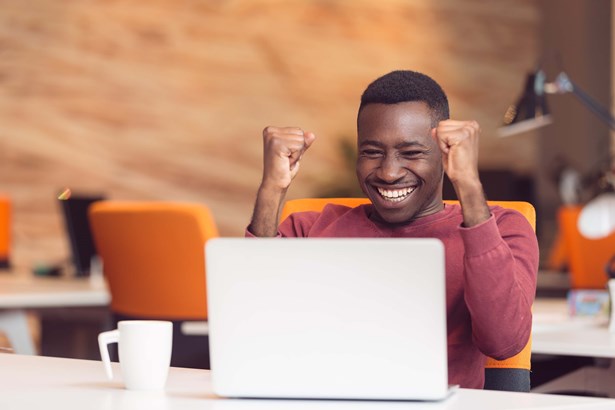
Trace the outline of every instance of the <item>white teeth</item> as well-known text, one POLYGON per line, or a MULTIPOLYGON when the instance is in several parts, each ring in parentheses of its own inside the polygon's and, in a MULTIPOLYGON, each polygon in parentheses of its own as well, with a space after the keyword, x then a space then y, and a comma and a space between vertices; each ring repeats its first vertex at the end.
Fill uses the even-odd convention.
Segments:
POLYGON ((399 202, 406 198, 408 195, 414 191, 415 187, 409 187, 411 188, 406 188, 395 190, 386 190, 382 188, 377 188, 378 191, 383 198, 389 201, 399 202))

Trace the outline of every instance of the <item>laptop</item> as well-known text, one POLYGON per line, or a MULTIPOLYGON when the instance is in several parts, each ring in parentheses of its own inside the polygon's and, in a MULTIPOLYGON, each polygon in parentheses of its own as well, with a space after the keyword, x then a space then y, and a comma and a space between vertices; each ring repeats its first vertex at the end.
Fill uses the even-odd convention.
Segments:
POLYGON ((357 238, 290 239, 270 238, 217 238, 207 241, 206 248, 208 315, 212 386, 215 394, 222 397, 243 398, 398 400, 442 400, 450 393, 448 385, 444 246, 439 240, 430 238, 411 239, 357 238))

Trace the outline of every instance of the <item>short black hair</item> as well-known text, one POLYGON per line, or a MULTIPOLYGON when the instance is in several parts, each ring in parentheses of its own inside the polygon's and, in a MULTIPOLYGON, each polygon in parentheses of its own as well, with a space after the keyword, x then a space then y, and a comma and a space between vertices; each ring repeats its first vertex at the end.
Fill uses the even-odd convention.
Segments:
POLYGON ((448 119, 450 115, 447 96, 439 84, 430 77, 424 74, 418 72, 407 70, 396 70, 382 76, 375 80, 366 88, 361 97, 361 101, 358 112, 358 117, 365 105, 372 104, 393 104, 416 101, 426 103, 431 112, 433 126, 436 126, 438 122, 448 119))

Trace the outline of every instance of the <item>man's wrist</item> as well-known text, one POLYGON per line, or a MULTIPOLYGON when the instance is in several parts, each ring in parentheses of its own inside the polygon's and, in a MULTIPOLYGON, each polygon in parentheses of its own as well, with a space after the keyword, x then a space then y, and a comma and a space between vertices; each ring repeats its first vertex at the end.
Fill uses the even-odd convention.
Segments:
POLYGON ((269 185, 262 182, 258 190, 255 206, 251 222, 248 229, 253 235, 261 237, 270 237, 275 236, 277 232, 278 218, 281 206, 285 198, 286 190, 278 187, 269 185))
POLYGON ((489 219, 490 213, 482 186, 479 180, 463 184, 459 184, 454 186, 456 193, 461 205, 464 220, 463 225, 466 227, 470 227, 481 223, 489 219))
POLYGON ((264 196, 272 198, 283 198, 286 194, 288 187, 283 187, 277 184, 265 181, 263 181, 258 189, 257 196, 264 196))
POLYGON ((460 201, 463 199, 471 200, 473 198, 478 198, 485 199, 482 183, 478 179, 474 179, 469 181, 457 182, 453 184, 456 194, 460 201))

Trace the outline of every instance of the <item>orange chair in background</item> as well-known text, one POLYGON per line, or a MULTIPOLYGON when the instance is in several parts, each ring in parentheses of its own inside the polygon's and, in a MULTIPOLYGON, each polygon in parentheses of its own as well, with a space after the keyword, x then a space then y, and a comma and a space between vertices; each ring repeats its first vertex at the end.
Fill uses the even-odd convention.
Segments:
POLYGON ((111 308, 116 320, 135 319, 151 319, 170 320, 174 322, 174 340, 193 339, 192 347, 174 342, 172 366, 209 368, 209 357, 202 357, 207 351, 206 342, 195 340, 203 337, 181 335, 181 321, 207 319, 207 306, 204 245, 207 240, 218 235, 218 230, 212 215, 206 206, 198 204, 163 202, 139 202, 101 201, 93 204, 89 209, 89 216, 96 249, 102 260, 104 273, 111 295, 111 308))
POLYGON ((615 233, 601 239, 588 239, 581 234, 577 226, 578 219, 582 208, 581 206, 563 206, 558 211, 559 232, 562 250, 570 276, 570 284, 572 289, 605 289, 608 278, 605 268, 610 259, 615 255, 615 233))
MULTIPOLYGON (((485 367, 485 389, 530 392, 531 346, 531 336, 527 344, 519 354, 503 361, 488 358, 485 367)), ((292 213, 304 211, 320 211, 329 203, 344 205, 354 207, 371 202, 366 198, 305 198, 286 201, 281 213, 281 222, 292 213)), ((488 201, 489 206, 500 206, 504 208, 515 209, 525 217, 535 231, 536 227, 536 216, 535 209, 532 204, 522 201, 488 201)), ((446 204, 459 204, 459 201, 445 200, 446 204)))
POLYGON ((289 215, 296 212, 315 211, 320 212, 328 204, 344 205, 353 208, 365 204, 371 203, 368 198, 303 198, 301 199, 289 200, 285 202, 280 215, 280 222, 285 220, 289 215))
POLYGON ((0 196, 0 268, 8 268, 10 265, 10 256, 11 234, 11 203, 8 197, 4 197, 0 196))

